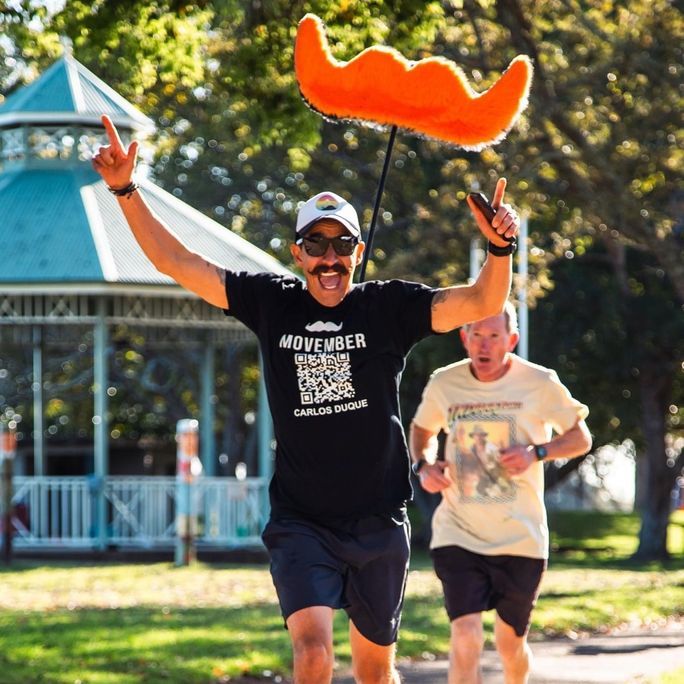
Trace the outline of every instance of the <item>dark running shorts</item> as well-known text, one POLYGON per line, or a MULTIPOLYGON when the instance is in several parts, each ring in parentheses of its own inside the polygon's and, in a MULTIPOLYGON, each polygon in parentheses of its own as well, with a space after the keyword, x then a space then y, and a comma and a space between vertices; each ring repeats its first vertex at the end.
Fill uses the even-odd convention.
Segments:
POLYGON ((474 553, 457 546, 432 548, 431 553, 436 574, 442 582, 446 610, 450 621, 465 615, 495 609, 501 619, 513 628, 518 636, 522 637, 527 631, 532 610, 536 602, 539 587, 546 565, 546 560, 508 555, 490 556, 474 553))
POLYGON ((271 573, 284 619, 301 609, 314 606, 327 606, 334 609, 343 608, 361 634, 373 643, 384 646, 396 643, 408 568, 410 545, 410 526, 406 515, 399 521, 387 516, 374 516, 358 521, 352 529, 347 531, 333 530, 302 519, 269 521, 261 537, 271 557, 271 573))

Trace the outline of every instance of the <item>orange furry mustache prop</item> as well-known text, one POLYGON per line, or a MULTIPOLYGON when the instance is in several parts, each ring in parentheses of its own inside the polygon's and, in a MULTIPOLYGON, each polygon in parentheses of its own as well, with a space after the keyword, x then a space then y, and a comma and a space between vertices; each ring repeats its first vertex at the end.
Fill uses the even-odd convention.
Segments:
POLYGON ((473 91, 461 69, 451 61, 440 57, 431 57, 415 62, 409 61, 393 48, 378 46, 368 47, 347 63, 335 59, 330 50, 322 21, 314 14, 306 14, 299 24, 295 46, 295 70, 301 94, 312 108, 328 118, 354 120, 384 126, 396 126, 470 150, 477 150, 501 140, 510 129, 526 106, 532 75, 532 64, 527 56, 517 56, 500 78, 482 95, 473 91))

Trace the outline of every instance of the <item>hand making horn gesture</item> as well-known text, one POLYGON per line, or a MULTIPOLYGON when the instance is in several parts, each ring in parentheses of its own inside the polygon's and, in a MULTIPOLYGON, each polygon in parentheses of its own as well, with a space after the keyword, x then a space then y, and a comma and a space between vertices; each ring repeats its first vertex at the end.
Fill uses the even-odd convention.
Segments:
POLYGON ((502 202, 507 182, 505 178, 500 178, 497 183, 493 199, 491 203, 491 208, 486 206, 486 200, 482 195, 472 194, 467 197, 468 204, 476 220, 478 227, 487 240, 497 247, 508 247, 517 237, 520 226, 520 219, 513 207, 502 202))
POLYGON ((108 137, 109 145, 101 147, 92 160, 93 167, 101 176, 110 190, 123 190, 131 186, 133 173, 135 168, 139 144, 135 140, 125 149, 117 130, 109 117, 105 115, 101 119, 108 137))

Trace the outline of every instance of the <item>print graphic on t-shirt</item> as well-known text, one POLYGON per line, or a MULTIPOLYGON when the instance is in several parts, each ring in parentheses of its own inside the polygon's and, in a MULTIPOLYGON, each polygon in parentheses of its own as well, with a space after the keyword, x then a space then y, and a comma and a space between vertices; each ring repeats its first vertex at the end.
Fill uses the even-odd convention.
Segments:
POLYGON ((307 324, 305 327, 306 330, 310 332, 339 332, 342 328, 342 323, 337 324, 329 321, 325 322, 320 320, 312 323, 307 324))
POLYGON ((305 405, 326 403, 349 399, 355 397, 355 392, 352 382, 350 355, 347 351, 338 353, 312 354, 298 353, 294 355, 301 403, 305 405))
POLYGON ((453 425, 449 439, 449 453, 452 454, 454 473, 461 497, 464 502, 486 503, 491 502, 501 503, 515 500, 517 487, 499 463, 500 450, 515 442, 515 422, 512 417, 489 414, 471 414, 466 418, 457 420, 453 425))

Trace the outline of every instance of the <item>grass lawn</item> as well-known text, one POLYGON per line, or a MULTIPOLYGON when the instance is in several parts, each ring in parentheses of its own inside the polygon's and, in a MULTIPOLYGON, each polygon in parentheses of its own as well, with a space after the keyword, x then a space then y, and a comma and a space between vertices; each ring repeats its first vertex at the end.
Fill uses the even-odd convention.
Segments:
MULTIPOLYGON (((175 568, 171 564, 85 565, 21 561, 0 570, 0 681, 4 684, 29 684, 34 682, 98 684, 168 683, 181 684, 223 682, 240 675, 252 675, 270 679, 289 671, 290 649, 266 566, 222 566, 198 564, 188 568, 175 568)), ((634 548, 633 516, 601 516, 598 520, 590 515, 553 521, 553 545, 572 550, 554 554, 533 619, 531 639, 563 634, 600 632, 623 625, 637 626, 684 618, 684 558, 681 553, 668 567, 631 565, 626 557, 634 548), (582 526, 601 533, 600 537, 580 532, 582 526)), ((446 654, 448 644, 448 623, 442 607, 441 591, 426 553, 415 552, 409 579, 398 654, 420 659, 446 654)), ((336 652, 341 663, 349 662, 345 614, 338 613, 335 625, 336 652)))

